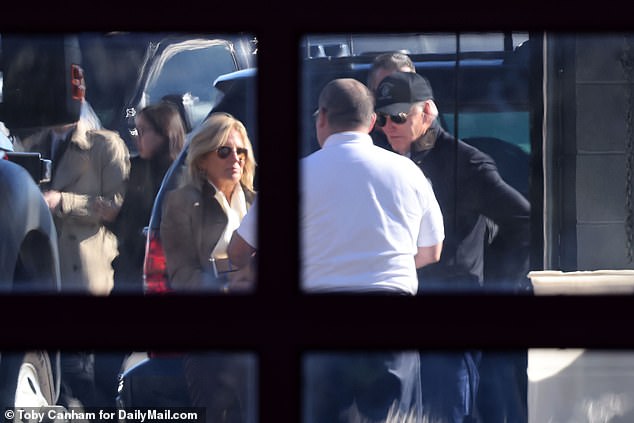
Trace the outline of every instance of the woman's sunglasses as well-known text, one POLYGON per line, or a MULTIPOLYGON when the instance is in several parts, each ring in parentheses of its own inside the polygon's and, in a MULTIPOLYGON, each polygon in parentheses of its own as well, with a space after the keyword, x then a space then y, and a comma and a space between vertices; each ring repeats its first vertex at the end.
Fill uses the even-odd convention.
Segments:
POLYGON ((217 154, 220 159, 226 159, 235 151, 240 161, 245 161, 249 151, 245 148, 234 148, 227 146, 221 146, 216 150, 217 154))
POLYGON ((408 113, 402 112, 396 115, 389 115, 381 113, 377 113, 376 125, 380 127, 384 127, 386 125, 388 117, 394 124, 403 124, 407 121, 408 113))

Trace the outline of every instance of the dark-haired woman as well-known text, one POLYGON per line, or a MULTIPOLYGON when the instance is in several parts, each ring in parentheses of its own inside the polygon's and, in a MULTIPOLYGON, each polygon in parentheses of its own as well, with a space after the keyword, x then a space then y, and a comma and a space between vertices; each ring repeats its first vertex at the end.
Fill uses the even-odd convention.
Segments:
POLYGON ((139 294, 143 293, 142 273, 145 248, 145 238, 142 231, 148 224, 155 197, 166 172, 183 147, 185 136, 184 124, 177 108, 170 102, 162 101, 145 107, 137 114, 135 121, 137 132, 137 141, 138 155, 131 158, 131 169, 123 205, 114 225, 114 231, 118 238, 120 254, 113 263, 115 270, 115 283, 113 294, 122 293, 132 293, 139 294))

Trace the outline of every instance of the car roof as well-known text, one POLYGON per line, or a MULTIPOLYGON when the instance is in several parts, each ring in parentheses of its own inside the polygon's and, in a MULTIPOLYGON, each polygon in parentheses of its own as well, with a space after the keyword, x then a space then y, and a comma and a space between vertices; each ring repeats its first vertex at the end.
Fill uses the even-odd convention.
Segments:
POLYGON ((247 78, 254 78, 257 74, 257 68, 253 67, 239 70, 218 76, 213 84, 216 88, 223 92, 225 92, 229 90, 234 82, 247 78))

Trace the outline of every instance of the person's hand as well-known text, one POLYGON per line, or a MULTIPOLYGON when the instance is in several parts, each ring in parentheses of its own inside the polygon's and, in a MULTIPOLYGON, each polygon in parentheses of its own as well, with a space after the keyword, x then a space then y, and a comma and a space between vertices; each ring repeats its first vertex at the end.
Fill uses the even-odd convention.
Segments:
POLYGON ((104 198, 100 196, 95 198, 92 205, 92 210, 94 214, 104 221, 110 222, 114 221, 118 214, 120 209, 113 201, 104 198))
POLYGON ((45 191, 43 194, 45 200, 50 210, 53 211, 58 207, 61 201, 61 193, 58 191, 52 190, 48 190, 50 191, 45 191))

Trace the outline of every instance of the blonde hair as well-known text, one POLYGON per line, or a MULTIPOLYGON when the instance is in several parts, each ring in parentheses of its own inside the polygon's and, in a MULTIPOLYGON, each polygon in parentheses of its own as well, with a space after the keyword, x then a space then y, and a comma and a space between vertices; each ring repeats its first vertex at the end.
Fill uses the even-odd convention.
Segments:
POLYGON ((214 151, 225 145, 230 134, 233 130, 237 131, 240 135, 244 143, 244 147, 248 150, 240 182, 244 186, 250 190, 253 190, 253 181, 255 173, 256 162, 253 153, 253 149, 245 127, 242 122, 227 113, 221 112, 214 112, 203 123, 201 128, 192 138, 189 145, 186 161, 187 169, 187 181, 191 182, 200 187, 206 179, 206 177, 199 167, 200 159, 209 152, 214 151))

